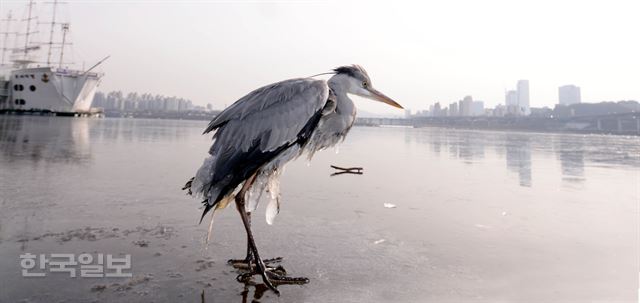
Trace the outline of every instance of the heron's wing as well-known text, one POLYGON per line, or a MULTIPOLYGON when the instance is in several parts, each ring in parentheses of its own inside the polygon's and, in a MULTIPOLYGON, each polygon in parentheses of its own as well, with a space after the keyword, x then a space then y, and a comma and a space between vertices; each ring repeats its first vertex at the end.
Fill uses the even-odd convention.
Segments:
POLYGON ((190 188, 194 195, 204 197, 206 205, 203 216, 223 198, 234 191, 240 184, 267 163, 293 147, 305 144, 318 123, 329 94, 329 89, 325 81, 312 79, 292 79, 266 86, 251 92, 226 109, 211 122, 205 132, 217 130, 214 136, 215 140, 209 151, 210 155, 197 172, 190 188))
POLYGON ((302 130, 315 113, 322 109, 327 101, 329 91, 327 83, 322 80, 303 78, 288 80, 268 85, 253 91, 230 106, 210 122, 204 133, 219 129, 215 136, 216 142, 210 151, 211 155, 217 150, 216 145, 222 145, 247 151, 254 143, 259 142, 261 151, 271 151, 285 144, 297 140, 298 133, 302 130))

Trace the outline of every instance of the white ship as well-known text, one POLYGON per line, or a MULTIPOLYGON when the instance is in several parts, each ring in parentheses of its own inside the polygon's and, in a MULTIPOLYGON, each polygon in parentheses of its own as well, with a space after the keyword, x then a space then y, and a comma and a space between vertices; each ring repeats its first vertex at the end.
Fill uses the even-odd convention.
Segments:
POLYGON ((69 23, 62 23, 56 22, 56 9, 59 1, 52 1, 53 11, 51 22, 44 23, 50 26, 48 43, 35 43, 31 41, 35 33, 33 21, 34 1, 30 0, 27 6, 27 18, 23 19, 26 28, 24 32, 10 32, 12 19, 11 12, 5 20, 1 65, 2 71, 0 78, 0 113, 4 112, 19 113, 31 112, 76 115, 92 114, 91 104, 97 88, 104 74, 91 71, 106 59, 102 60, 87 70, 79 70, 68 68, 65 62, 65 47, 70 46, 66 40, 69 29, 69 23), (14 44, 20 43, 19 47, 9 47, 10 37, 14 37, 14 44), (46 61, 42 60, 38 54, 47 49, 46 61), (54 42, 56 30, 60 30, 57 36, 61 36, 61 42, 54 42), (54 62, 54 53, 56 58, 58 62, 54 62), (23 37, 24 41, 18 40, 23 37))

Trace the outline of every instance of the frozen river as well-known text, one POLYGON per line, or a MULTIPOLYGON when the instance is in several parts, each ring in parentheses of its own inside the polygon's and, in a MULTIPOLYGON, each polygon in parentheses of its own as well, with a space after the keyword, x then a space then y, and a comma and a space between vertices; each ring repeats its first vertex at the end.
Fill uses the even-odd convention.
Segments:
POLYGON ((264 223, 264 202, 254 216, 254 234, 262 257, 282 256, 289 275, 310 277, 312 283, 302 286, 281 285, 279 298, 263 288, 236 282, 237 272, 226 264, 226 259, 244 257, 246 244, 242 223, 233 206, 217 215, 210 246, 203 249, 207 224, 198 225, 200 203, 179 190, 201 164, 211 143, 210 136, 200 135, 207 121, 195 121, 21 117, 0 116, 0 302, 201 302, 249 302, 255 298, 262 302, 442 302, 487 301, 492 302, 637 301, 639 262, 640 141, 638 137, 473 131, 429 128, 422 129, 355 127, 337 153, 331 149, 317 154, 310 166, 301 158, 288 166, 282 180, 282 209, 273 226, 264 223), (131 277, 73 277, 68 273, 36 268, 30 271, 44 273, 44 277, 23 277, 20 255, 50 256, 57 253, 94 256, 110 254, 119 258, 131 255, 131 277), (331 165, 364 167, 364 174, 329 177, 331 165), (385 203, 395 204, 396 208, 384 208, 385 203))

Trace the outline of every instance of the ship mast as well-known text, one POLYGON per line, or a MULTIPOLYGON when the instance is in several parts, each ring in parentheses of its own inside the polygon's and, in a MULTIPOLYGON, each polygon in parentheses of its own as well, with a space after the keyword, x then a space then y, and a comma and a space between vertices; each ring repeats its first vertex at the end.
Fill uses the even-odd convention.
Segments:
POLYGON ((23 35, 25 35, 24 48, 17 48, 13 49, 13 53, 19 56, 22 54, 20 59, 15 57, 10 61, 14 62, 15 66, 21 68, 29 67, 28 65, 35 62, 33 58, 29 58, 29 52, 38 50, 41 47, 38 45, 34 45, 30 46, 30 38, 31 34, 37 33, 37 31, 31 31, 31 24, 33 19, 37 19, 33 15, 33 10, 35 4, 33 0, 30 0, 27 6, 28 10, 27 18, 21 20, 26 22, 26 31, 23 35))
POLYGON ((62 40, 60 54, 59 68, 62 68, 63 62, 64 49, 66 40, 66 36, 69 29, 69 23, 63 23, 62 26, 62 40))
POLYGON ((14 34, 14 32, 10 32, 10 30, 11 22, 15 20, 16 19, 12 19, 12 12, 11 9, 8 13, 7 19, 0 20, 2 21, 6 21, 5 29, 6 31, 1 33, 4 34, 3 40, 2 57, 0 64, 0 66, 4 66, 5 62, 6 52, 12 48, 8 48, 8 41, 9 35, 14 34))
POLYGON ((29 49, 29 40, 31 23, 32 17, 32 13, 34 2, 33 0, 30 0, 28 6, 28 18, 26 19, 27 25, 25 36, 25 42, 23 58, 26 62, 29 49))
POLYGON ((54 0, 52 4, 53 8, 51 24, 50 31, 49 45, 47 59, 47 66, 50 66, 51 60, 53 41, 54 31, 54 27, 56 23, 55 21, 56 19, 56 10, 58 1, 54 0))

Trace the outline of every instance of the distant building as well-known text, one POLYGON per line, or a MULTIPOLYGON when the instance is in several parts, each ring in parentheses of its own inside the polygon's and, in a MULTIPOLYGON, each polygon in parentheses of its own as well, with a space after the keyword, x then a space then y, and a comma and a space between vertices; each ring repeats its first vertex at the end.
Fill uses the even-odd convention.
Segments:
POLYGON ((559 118, 586 116, 593 116, 617 114, 625 113, 640 112, 640 102, 628 100, 630 101, 607 102, 591 103, 583 103, 567 105, 567 106, 557 104, 553 111, 553 116, 559 118))
POLYGON ((558 92, 559 90, 559 104, 562 105, 568 105, 581 103, 581 96, 580 87, 573 85, 567 85, 559 87, 558 92))
POLYGON ((553 111, 552 109, 547 107, 542 107, 544 108, 531 108, 531 117, 542 118, 552 118, 553 116, 553 111))
POLYGON ((462 101, 461 99, 459 102, 458 111, 459 116, 470 116, 471 114, 471 109, 473 101, 472 97, 470 96, 465 96, 462 101))
POLYGON ((124 109, 129 111, 133 110, 137 110, 138 108, 138 101, 130 99, 126 99, 124 102, 124 109))
POLYGON ((456 102, 449 104, 449 116, 459 116, 458 108, 458 104, 456 102))
POLYGON ((505 93, 505 105, 508 106, 518 106, 518 96, 517 91, 513 90, 510 90, 505 93))
POLYGON ((411 115, 411 110, 409 109, 405 109, 404 114, 404 118, 407 119, 411 118, 412 114, 411 115))
POLYGON ((412 116, 419 117, 424 117, 429 116, 429 111, 427 110, 419 110, 412 116))
POLYGON ((471 110, 471 115, 474 116, 481 116, 485 114, 484 107, 484 103, 485 102, 477 100, 479 101, 472 101, 471 110))
POLYGON ((506 107, 501 105, 497 105, 492 111, 492 116, 501 117, 505 116, 505 115, 507 112, 506 107))
POLYGON ((211 103, 207 103, 206 108, 208 111, 214 110, 213 109, 213 105, 211 103))
POLYGON ((436 102, 433 107, 432 114, 432 116, 443 116, 442 109, 439 102, 436 102))
POLYGON ((185 111, 192 110, 194 107, 192 101, 175 97, 168 97, 160 95, 152 95, 148 93, 140 94, 133 92, 130 93, 125 96, 121 91, 113 91, 106 94, 102 92, 97 92, 94 97, 93 104, 96 107, 101 107, 106 110, 111 111, 119 111, 136 112, 143 111, 166 112, 185 111))
POLYGON ((501 112, 503 116, 506 115, 514 116, 518 115, 519 112, 518 99, 517 91, 513 90, 510 90, 505 92, 505 107, 501 112))
POLYGON ((179 104, 177 98, 173 97, 171 97, 165 99, 163 111, 178 111, 179 107, 179 104))
POLYGON ((508 115, 521 116, 530 114, 529 84, 529 80, 519 80, 517 83, 517 90, 510 90, 505 93, 505 98, 506 112, 508 115))
POLYGON ((518 100, 518 105, 520 109, 524 115, 529 115, 530 113, 529 87, 529 81, 527 80, 520 80, 517 82, 518 100))

